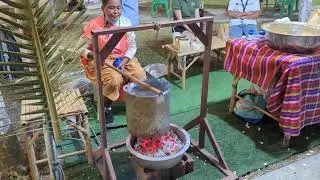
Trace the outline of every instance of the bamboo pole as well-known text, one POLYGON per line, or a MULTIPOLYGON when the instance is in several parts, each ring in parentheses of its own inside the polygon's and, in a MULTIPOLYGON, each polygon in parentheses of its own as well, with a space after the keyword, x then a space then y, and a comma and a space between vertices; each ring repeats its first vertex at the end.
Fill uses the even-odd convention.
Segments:
POLYGON ((71 123, 71 122, 67 120, 66 123, 74 128, 79 131, 86 135, 88 134, 87 130, 84 128, 80 126, 75 123, 71 123))
POLYGON ((93 164, 92 149, 90 131, 89 127, 89 123, 87 115, 83 114, 83 117, 82 117, 84 121, 83 125, 86 130, 87 130, 87 134, 84 135, 85 139, 86 147, 87 155, 88 163, 91 167, 93 164))
POLYGON ((38 132, 34 134, 31 139, 28 143, 26 147, 27 149, 27 155, 30 169, 30 173, 32 180, 38 180, 39 178, 39 174, 38 169, 36 163, 36 158, 34 149, 34 145, 33 145, 36 139, 39 137, 40 133, 38 132))
MULTIPOLYGON (((81 151, 77 151, 70 153, 57 156, 59 158, 57 159, 62 159, 68 157, 77 155, 81 154, 85 154, 86 152, 86 150, 79 150, 81 151)), ((43 159, 36 161, 36 164, 39 164, 48 162, 48 158, 44 158, 46 159, 43 159)))
POLYGON ((46 152, 48 158, 47 158, 49 163, 48 163, 49 168, 50 180, 54 180, 53 169, 54 157, 53 153, 53 149, 52 144, 50 138, 50 133, 48 128, 48 124, 46 122, 43 126, 44 138, 45 142, 46 152))
POLYGON ((47 100, 47 105, 49 110, 50 118, 51 121, 55 140, 58 142, 61 140, 61 132, 60 125, 58 121, 58 118, 52 91, 48 75, 48 70, 45 63, 45 56, 43 50, 42 52, 42 47, 39 35, 38 30, 34 21, 33 20, 32 13, 33 15, 32 9, 29 8, 31 5, 29 1, 31 0, 24 0, 25 3, 28 8, 26 9, 27 13, 25 14, 29 14, 31 17, 27 18, 29 19, 29 25, 32 29, 31 32, 33 40, 33 43, 35 47, 36 51, 35 53, 38 59, 39 68, 42 79, 42 82, 44 90, 47 100))

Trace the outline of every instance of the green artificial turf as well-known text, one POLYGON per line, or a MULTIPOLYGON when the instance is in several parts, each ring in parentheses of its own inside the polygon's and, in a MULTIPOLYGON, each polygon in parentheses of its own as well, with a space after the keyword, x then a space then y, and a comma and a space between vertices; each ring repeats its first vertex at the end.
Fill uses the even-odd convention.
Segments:
MULTIPOLYGON (((248 129, 243 121, 238 119, 228 112, 228 107, 231 90, 231 84, 232 78, 230 74, 221 70, 216 70, 210 73, 208 104, 208 114, 207 119, 213 130, 229 167, 239 175, 243 175, 249 172, 262 168, 266 165, 272 164, 288 158, 296 153, 304 151, 320 144, 320 133, 316 131, 316 127, 312 126, 303 129, 301 136, 293 139, 291 149, 284 149, 281 147, 282 139, 281 131, 276 122, 266 117, 259 131, 257 126, 252 126, 248 129)), ((172 122, 182 126, 197 116, 199 113, 201 90, 201 75, 189 74, 187 81, 187 87, 184 91, 174 84, 171 91, 171 101, 170 105, 172 122)), ((122 180, 135 179, 134 173, 130 165, 130 153, 124 148, 111 153, 113 163, 118 179, 122 180)), ((181 178, 184 179, 219 179, 223 177, 221 173, 206 162, 202 161, 193 155, 195 162, 194 172, 181 178)), ((99 179, 97 171, 87 167, 83 159, 82 163, 76 160, 72 163, 70 159, 66 164, 70 165, 66 172, 69 179, 99 179)), ((125 139, 127 135, 127 129, 112 130, 108 135, 108 140, 110 143, 125 139)), ((117 124, 125 124, 125 110, 123 106, 118 106, 114 108, 116 115, 116 120, 117 124)), ((90 122, 95 131, 99 131, 94 108, 92 108, 90 122)), ((193 138, 197 139, 198 129, 193 129, 190 133, 193 138)), ((248 86, 247 82, 241 81, 238 89, 242 89, 248 86)), ((207 138, 206 141, 206 147, 210 152, 214 152, 207 138)))

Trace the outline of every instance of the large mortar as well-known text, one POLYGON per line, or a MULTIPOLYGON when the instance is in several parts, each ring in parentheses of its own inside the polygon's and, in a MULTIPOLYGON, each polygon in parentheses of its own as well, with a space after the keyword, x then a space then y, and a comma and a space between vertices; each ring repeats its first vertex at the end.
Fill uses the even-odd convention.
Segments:
POLYGON ((143 89, 134 83, 130 83, 123 87, 126 94, 126 114, 127 126, 130 134, 136 137, 142 137, 151 136, 155 134, 168 132, 170 127, 169 106, 169 102, 171 85, 164 79, 149 79, 145 81, 145 82, 159 89, 163 92, 161 96, 155 94, 148 90, 143 89))
POLYGON ((178 164, 181 159, 183 155, 188 149, 190 146, 190 137, 189 135, 184 129, 173 124, 170 124, 170 129, 180 138, 183 143, 183 147, 176 153, 175 154, 163 157, 151 157, 143 155, 134 150, 133 147, 137 140, 138 139, 130 134, 129 135, 126 141, 126 145, 128 149, 134 156, 134 157, 138 164, 145 168, 153 169, 158 170, 164 169, 168 169, 178 164))

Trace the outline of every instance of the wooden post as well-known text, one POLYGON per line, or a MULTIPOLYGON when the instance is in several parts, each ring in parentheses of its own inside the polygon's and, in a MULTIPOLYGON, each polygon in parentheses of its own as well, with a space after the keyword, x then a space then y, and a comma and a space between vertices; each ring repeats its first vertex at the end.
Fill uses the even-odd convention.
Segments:
POLYGON ((86 144, 85 147, 86 145, 87 157, 88 163, 91 167, 93 164, 92 149, 90 133, 89 125, 88 116, 84 114, 83 117, 84 122, 83 125, 84 129, 88 130, 87 131, 87 134, 84 135, 85 140, 86 144))
POLYGON ((37 138, 39 135, 39 133, 35 134, 33 136, 26 146, 27 150, 28 161, 29 163, 31 179, 34 180, 38 180, 39 178, 39 174, 38 169, 36 163, 36 158, 34 148, 34 142, 37 138))
POLYGON ((229 108, 229 112, 233 112, 233 110, 235 106, 236 100, 237 90, 237 86, 240 79, 238 76, 237 78, 234 74, 232 84, 232 91, 230 103, 229 108))
POLYGON ((182 57, 181 57, 183 62, 182 67, 182 74, 181 78, 182 76, 181 80, 182 84, 182 89, 185 89, 186 85, 186 70, 187 72, 186 68, 186 64, 187 60, 186 62, 186 56, 182 57))
POLYGON ((47 123, 49 122, 47 122, 43 124, 44 140, 45 140, 46 152, 48 158, 47 158, 49 163, 48 164, 49 168, 49 172, 50 176, 49 175, 50 180, 54 180, 53 167, 53 162, 54 164, 53 159, 54 159, 53 155, 52 151, 53 152, 52 146, 50 138, 50 134, 51 134, 48 129, 48 125, 47 123))

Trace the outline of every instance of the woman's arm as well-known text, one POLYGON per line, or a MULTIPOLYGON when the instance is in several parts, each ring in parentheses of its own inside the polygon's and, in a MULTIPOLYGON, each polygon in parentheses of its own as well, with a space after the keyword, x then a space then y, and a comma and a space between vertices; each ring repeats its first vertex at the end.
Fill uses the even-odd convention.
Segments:
POLYGON ((245 12, 229 11, 231 10, 227 11, 227 15, 230 17, 234 18, 238 18, 238 19, 242 18, 247 15, 249 14, 245 12))
POLYGON ((136 38, 136 36, 134 32, 129 32, 127 33, 128 43, 128 49, 124 56, 125 57, 129 58, 130 59, 134 57, 137 50, 137 46, 135 38, 136 38))
MULTIPOLYGON (((174 14, 176 19, 178 20, 182 20, 183 19, 182 16, 181 10, 177 9, 174 9, 174 14)), ((184 23, 183 27, 190 32, 192 32, 190 28, 185 24, 184 23)))
MULTIPOLYGON (((135 38, 136 38, 136 36, 134 32, 127 32, 126 35, 127 35, 128 45, 128 49, 125 53, 123 59, 123 60, 120 66, 121 66, 123 70, 127 62, 135 56, 137 50, 137 46, 135 38)), ((123 22, 123 26, 129 27, 127 26, 132 26, 131 20, 127 19, 123 22)))
POLYGON ((255 11, 247 13, 248 14, 242 17, 244 19, 257 19, 260 15, 260 11, 255 11))

